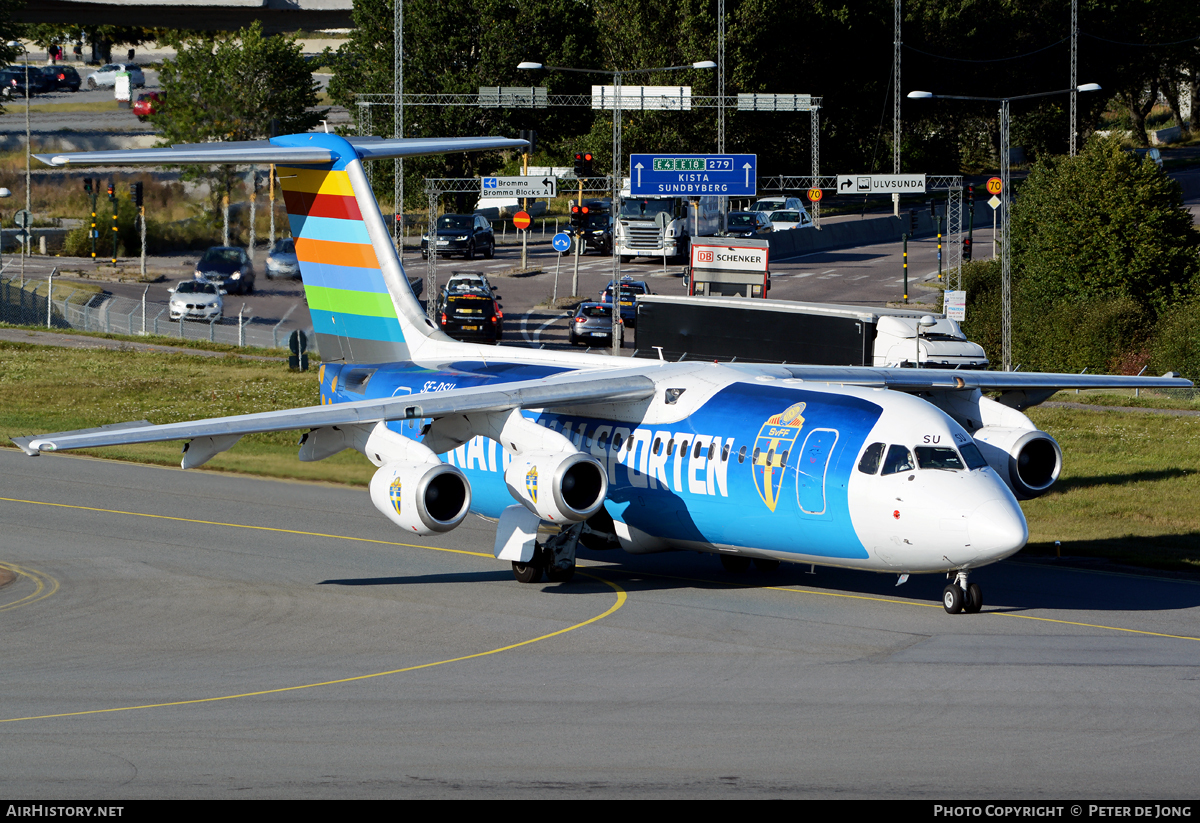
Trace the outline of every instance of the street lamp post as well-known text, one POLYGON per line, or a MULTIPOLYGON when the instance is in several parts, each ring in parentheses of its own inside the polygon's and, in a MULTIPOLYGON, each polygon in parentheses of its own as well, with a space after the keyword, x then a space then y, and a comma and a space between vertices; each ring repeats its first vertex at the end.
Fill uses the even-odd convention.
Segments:
MULTIPOLYGON (((31 225, 31 178, 30 159, 31 153, 30 98, 28 50, 24 43, 19 41, 10 41, 7 45, 13 48, 20 48, 24 54, 25 90, 26 151, 25 156, 26 164, 25 177, 26 187, 25 210, 30 216, 31 225)), ((25 229, 21 249, 21 277, 23 283, 24 277, 25 256, 27 252, 26 244, 30 242, 30 231, 25 229)))
MULTIPOLYGON (((597 70, 550 66, 534 62, 522 62, 516 68, 527 70, 549 70, 612 76, 614 89, 612 168, 612 188, 611 211, 618 208, 623 171, 622 148, 622 80, 625 75, 663 72, 690 69, 713 69, 718 67, 714 61, 701 61, 686 65, 628 70, 597 70)), ((615 212, 612 216, 613 230, 612 319, 612 339, 613 355, 619 354, 621 346, 620 287, 620 257, 616 248, 616 236, 617 222, 615 212)))
POLYGON ((1005 371, 1012 371, 1011 312, 1010 205, 1011 201, 1010 170, 1010 102, 1060 94, 1100 90, 1100 86, 1094 82, 1072 88, 1032 94, 1006 97, 991 97, 935 94, 924 91, 912 91, 906 96, 911 99, 949 99, 1000 103, 999 116, 1000 121, 1001 223, 1000 250, 1002 273, 1002 363, 1005 371))

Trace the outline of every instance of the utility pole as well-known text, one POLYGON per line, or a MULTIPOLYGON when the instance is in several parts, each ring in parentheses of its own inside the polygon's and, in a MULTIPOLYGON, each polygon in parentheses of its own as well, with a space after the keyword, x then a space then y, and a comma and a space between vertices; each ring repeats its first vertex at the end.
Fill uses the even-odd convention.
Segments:
MULTIPOLYGON (((403 0, 394 0, 394 81, 393 85, 394 103, 394 138, 404 138, 403 92, 403 0)), ((404 177, 404 164, 402 158, 395 158, 394 163, 394 239, 402 259, 404 238, 403 225, 404 177)), ((433 227, 431 222, 430 244, 433 243, 433 227)))
POLYGON ((1077 85, 1077 60, 1078 26, 1077 18, 1078 0, 1071 0, 1070 62, 1069 105, 1069 156, 1075 156, 1077 152, 1077 85))
MULTIPOLYGON (((894 0, 894 69, 893 88, 894 92, 893 121, 893 174, 900 174, 901 102, 901 0, 894 0)), ((899 217, 899 193, 893 193, 894 216, 899 217)))
POLYGON ((114 267, 117 262, 118 232, 118 216, 117 199, 115 191, 115 182, 113 178, 110 178, 107 191, 112 212, 112 230, 113 234, 111 235, 112 245, 111 251, 112 255, 111 262, 114 267))

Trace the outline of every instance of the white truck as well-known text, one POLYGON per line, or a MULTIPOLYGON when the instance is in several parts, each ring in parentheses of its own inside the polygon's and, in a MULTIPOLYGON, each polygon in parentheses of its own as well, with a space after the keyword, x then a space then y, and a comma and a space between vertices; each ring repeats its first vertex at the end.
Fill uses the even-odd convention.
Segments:
POLYGON ((729 359, 800 364, 985 369, 989 363, 981 346, 967 340, 957 322, 916 309, 870 307, 731 297, 683 297, 648 295, 639 297, 637 304, 637 347, 640 354, 657 358, 656 346, 669 359, 729 359))
POLYGON ((678 197, 631 196, 627 183, 618 204, 614 235, 615 251, 624 263, 635 257, 686 257, 689 252, 689 237, 714 236, 720 229, 719 197, 705 196, 694 200, 678 197), (661 227, 656 219, 659 214, 667 214, 666 225, 661 227))

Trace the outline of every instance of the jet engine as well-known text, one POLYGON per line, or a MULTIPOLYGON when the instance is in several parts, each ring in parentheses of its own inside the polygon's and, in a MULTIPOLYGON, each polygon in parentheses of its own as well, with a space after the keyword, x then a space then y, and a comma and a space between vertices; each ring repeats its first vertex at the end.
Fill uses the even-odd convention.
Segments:
POLYGON ((375 507, 392 521, 406 530, 422 535, 446 532, 458 526, 468 513, 471 502, 471 491, 469 482, 460 470, 453 466, 440 463, 397 461, 387 463, 377 470, 370 483, 370 497, 375 507))
POLYGON ((556 523, 579 522, 587 519, 599 510, 607 494, 608 480, 602 464, 595 458, 576 451, 569 452, 547 453, 531 452, 514 456, 505 473, 505 482, 511 494, 528 509, 544 520, 556 523))
POLYGON ((974 432, 973 436, 984 458, 1006 483, 1018 499, 1031 499, 1046 493, 1058 478, 1062 467, 1062 452, 1056 441, 1049 434, 1037 429, 991 426, 986 426, 974 432))

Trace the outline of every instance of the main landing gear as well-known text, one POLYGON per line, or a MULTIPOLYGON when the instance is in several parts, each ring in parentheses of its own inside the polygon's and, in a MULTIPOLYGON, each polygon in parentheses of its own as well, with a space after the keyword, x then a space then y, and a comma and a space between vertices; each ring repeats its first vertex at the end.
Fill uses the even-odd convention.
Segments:
POLYGON ((977 613, 981 610, 983 603, 981 588, 977 583, 968 584, 968 572, 959 570, 954 581, 945 587, 943 591, 943 605, 946 611, 951 614, 966 613, 977 613))
POLYGON ((543 573, 551 583, 566 583, 572 579, 576 565, 576 550, 583 523, 578 523, 552 536, 543 543, 536 544, 533 556, 528 563, 512 562, 514 578, 519 582, 533 584, 541 581, 543 573))

